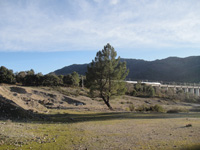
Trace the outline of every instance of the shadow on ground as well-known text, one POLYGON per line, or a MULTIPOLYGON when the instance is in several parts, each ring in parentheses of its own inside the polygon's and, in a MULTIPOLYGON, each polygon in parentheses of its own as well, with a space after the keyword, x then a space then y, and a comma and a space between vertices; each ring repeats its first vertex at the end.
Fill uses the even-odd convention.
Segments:
POLYGON ((150 114, 142 113, 136 113, 122 112, 120 113, 116 112, 113 112, 109 113, 98 113, 92 114, 94 113, 88 114, 60 114, 48 115, 42 116, 47 119, 46 121, 56 122, 69 123, 83 122, 92 121, 103 121, 108 120, 125 119, 155 119, 174 118, 200 118, 200 114, 198 113, 187 113, 173 114, 155 113, 148 113, 150 114))
MULTIPOLYGON (((179 113, 175 114, 155 113, 142 113, 122 112, 111 112, 109 113, 102 113, 76 114, 69 113, 61 114, 37 114, 31 115, 35 117, 30 118, 32 119, 26 118, 11 118, 12 121, 17 122, 26 122, 45 123, 51 123, 49 124, 56 123, 75 123, 80 122, 99 121, 114 120, 118 119, 122 120, 127 119, 156 119, 175 118, 200 118, 200 113, 179 113)), ((6 119, 0 119, 1 120, 8 120, 6 119)))

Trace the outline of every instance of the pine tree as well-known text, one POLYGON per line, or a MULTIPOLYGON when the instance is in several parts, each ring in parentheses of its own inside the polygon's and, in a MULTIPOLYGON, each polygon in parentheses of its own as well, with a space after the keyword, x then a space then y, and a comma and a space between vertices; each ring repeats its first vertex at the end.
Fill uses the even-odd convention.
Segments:
POLYGON ((125 62, 120 62, 120 58, 119 56, 116 60, 117 53, 114 49, 110 44, 107 44, 102 51, 97 52, 96 56, 95 58, 87 69, 86 76, 87 83, 90 89, 91 93, 93 93, 93 91, 98 91, 100 96, 108 107, 109 109, 113 109, 112 108, 110 104, 110 99, 112 96, 124 94, 126 90, 124 80, 128 74, 129 71, 127 70, 125 62))

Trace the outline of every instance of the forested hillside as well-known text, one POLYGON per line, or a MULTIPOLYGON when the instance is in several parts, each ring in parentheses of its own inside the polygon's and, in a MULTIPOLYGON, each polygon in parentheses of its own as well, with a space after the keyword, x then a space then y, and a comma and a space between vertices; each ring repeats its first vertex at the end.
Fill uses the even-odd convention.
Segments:
MULTIPOLYGON (((130 71, 128 76, 127 77, 128 79, 135 80, 148 80, 155 81, 176 82, 194 82, 199 83, 200 81, 200 56, 190 56, 192 57, 181 58, 175 57, 171 57, 164 59, 152 61, 148 61, 135 59, 121 59, 121 61, 126 61, 127 63, 127 67, 130 71)), ((76 65, 71 65, 55 71, 54 73, 58 75, 64 75, 72 73, 74 71, 82 75, 84 75, 87 70, 87 65, 89 64, 84 64, 80 65, 74 64, 76 65)))

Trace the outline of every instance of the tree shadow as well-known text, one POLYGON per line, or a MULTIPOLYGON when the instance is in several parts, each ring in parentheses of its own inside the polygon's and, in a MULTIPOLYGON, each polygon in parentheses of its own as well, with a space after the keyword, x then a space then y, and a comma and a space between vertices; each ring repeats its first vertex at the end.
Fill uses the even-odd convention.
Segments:
POLYGON ((136 119, 164 119, 169 118, 167 119, 174 118, 200 118, 200 114, 195 113, 191 114, 187 113, 173 114, 155 113, 147 113, 149 114, 143 113, 139 113, 121 112, 110 112, 108 113, 100 113, 82 114, 67 114, 69 113, 63 114, 45 115, 42 117, 46 119, 45 123, 46 122, 51 122, 70 123, 84 122, 95 121, 102 121, 111 120, 115 120, 136 119))
POLYGON ((64 123, 68 124, 75 123, 83 122, 100 121, 117 120, 136 119, 161 119, 180 118, 200 118, 200 114, 198 113, 194 113, 190 114, 188 113, 172 114, 152 113, 147 113, 149 114, 143 113, 139 113, 121 112, 111 112, 107 113, 102 113, 78 114, 67 113, 63 114, 33 114, 34 117, 30 118, 12 119, 13 122, 23 122, 42 123, 52 124, 57 123, 64 123))

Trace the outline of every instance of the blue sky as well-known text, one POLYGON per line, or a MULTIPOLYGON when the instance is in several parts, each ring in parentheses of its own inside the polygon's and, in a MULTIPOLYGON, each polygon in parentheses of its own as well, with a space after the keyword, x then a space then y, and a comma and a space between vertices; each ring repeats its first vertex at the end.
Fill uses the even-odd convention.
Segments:
POLYGON ((132 58, 150 60, 160 59, 172 56, 185 57, 195 55, 200 55, 200 0, 0 0, 0 66, 4 65, 8 68, 18 71, 33 69, 37 72, 41 72, 45 74, 71 64, 78 64, 87 63, 94 59, 96 52, 102 49, 105 44, 110 43, 121 57, 126 58, 132 58))

